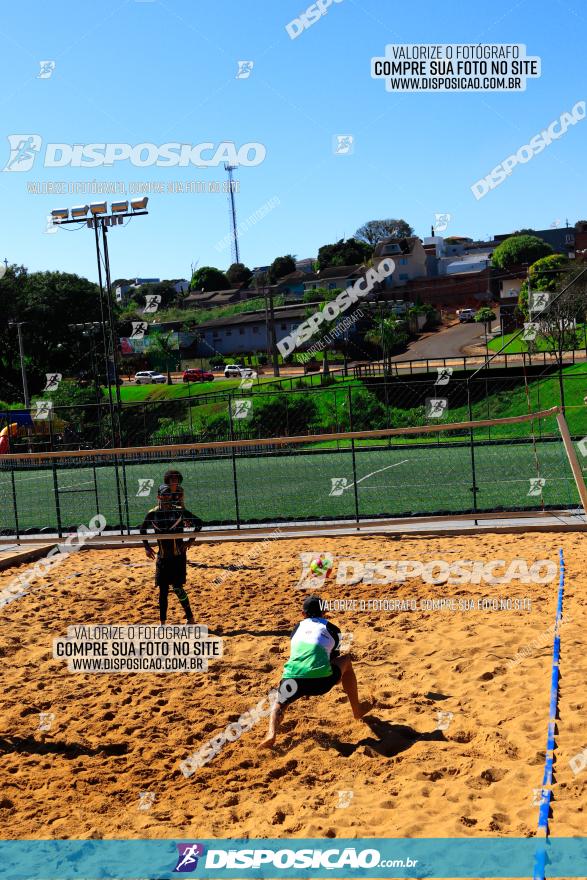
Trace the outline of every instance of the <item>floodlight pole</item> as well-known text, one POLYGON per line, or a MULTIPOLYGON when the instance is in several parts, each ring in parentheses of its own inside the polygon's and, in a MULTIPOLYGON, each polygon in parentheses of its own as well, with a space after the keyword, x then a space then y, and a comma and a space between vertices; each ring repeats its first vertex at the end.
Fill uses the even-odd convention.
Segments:
POLYGON ((111 339, 112 351, 113 376, 115 384, 115 388, 118 411, 120 418, 121 404, 120 389, 118 383, 118 372, 117 355, 118 347, 116 342, 115 329, 113 318, 112 305, 112 294, 110 268, 107 238, 107 227, 105 223, 104 218, 100 218, 102 233, 106 278, 107 308, 111 339))
POLYGON ((118 381, 116 337, 112 306, 112 293, 107 238, 107 227, 115 223, 122 223, 123 219, 147 215, 148 210, 140 209, 129 211, 118 211, 109 215, 102 213, 92 213, 91 217, 83 216, 53 220, 56 226, 84 223, 94 230, 100 292, 100 314, 103 331, 104 352, 109 404, 111 419, 113 446, 121 447, 121 399, 118 381), (100 247, 99 226, 102 230, 103 250, 106 286, 105 287, 102 271, 102 253, 100 247), (116 408, 114 404, 112 390, 112 371, 116 392, 116 408), (110 366, 109 353, 112 353, 112 370, 110 366), (104 299, 106 299, 106 313, 104 309, 104 299))
POLYGON ((17 330, 18 339, 21 370, 23 389, 25 409, 30 409, 30 402, 26 372, 24 349, 22 330, 22 326, 24 322, 13 322, 8 325, 11 326, 16 326, 17 330))
POLYGON ((101 256, 97 222, 94 217, 92 224, 95 234, 95 240, 98 270, 98 275, 100 291, 100 313, 104 353, 105 369, 106 373, 105 378, 108 389, 108 396, 112 436, 112 446, 118 446, 121 444, 114 442, 115 426, 115 421, 114 406, 110 379, 109 358, 109 349, 106 331, 106 325, 104 307, 104 289, 101 262, 101 256))

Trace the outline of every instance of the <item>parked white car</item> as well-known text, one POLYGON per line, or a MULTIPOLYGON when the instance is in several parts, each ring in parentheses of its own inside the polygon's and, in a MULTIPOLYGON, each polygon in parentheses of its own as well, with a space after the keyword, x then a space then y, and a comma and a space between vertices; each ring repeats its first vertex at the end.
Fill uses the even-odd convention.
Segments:
POLYGON ((255 378, 257 374, 253 369, 248 368, 241 364, 229 364, 225 366, 224 373, 225 378, 255 378))
POLYGON ((135 374, 134 381, 137 385, 144 384, 163 384, 167 382, 166 377, 157 371, 140 371, 135 374))
POLYGON ((462 323, 469 322, 474 322, 476 314, 476 310, 471 308, 466 308, 459 311, 458 312, 459 321, 462 323))

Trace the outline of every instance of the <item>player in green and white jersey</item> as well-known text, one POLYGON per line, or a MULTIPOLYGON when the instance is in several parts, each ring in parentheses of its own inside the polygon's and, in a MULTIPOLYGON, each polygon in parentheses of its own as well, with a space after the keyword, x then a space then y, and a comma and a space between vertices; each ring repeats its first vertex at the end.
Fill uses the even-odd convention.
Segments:
POLYGON ((326 619, 318 597, 308 595, 303 604, 304 618, 296 626, 292 634, 290 656, 285 666, 279 690, 279 699, 273 706, 269 721, 269 731, 262 745, 273 746, 279 730, 286 707, 301 697, 324 695, 340 682, 349 701, 355 719, 361 719, 371 708, 371 702, 359 700, 357 680, 350 655, 339 656, 340 629, 326 619))

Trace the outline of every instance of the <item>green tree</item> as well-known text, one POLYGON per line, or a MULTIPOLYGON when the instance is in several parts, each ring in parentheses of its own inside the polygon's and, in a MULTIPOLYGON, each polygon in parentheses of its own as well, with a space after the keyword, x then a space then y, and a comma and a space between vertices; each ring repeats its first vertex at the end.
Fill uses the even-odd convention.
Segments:
POLYGON ((487 347, 487 340, 489 329, 492 323, 496 318, 495 313, 488 307, 483 307, 477 311, 474 319, 476 323, 481 323, 484 325, 485 341, 487 347))
POLYGON ((528 284, 533 292, 545 291, 556 291, 569 268, 570 264, 566 255, 558 254, 551 254, 538 260, 529 267, 528 278, 521 287, 518 299, 518 307, 525 319, 529 320, 528 297, 528 284))
POLYGON ((565 392, 563 378, 563 370, 564 352, 575 349, 578 345, 577 330, 577 322, 585 322, 587 314, 587 284, 583 277, 571 283, 574 276, 580 275, 581 269, 575 269, 559 279, 558 284, 559 290, 550 294, 550 303, 535 317, 539 327, 539 336, 544 340, 547 349, 554 357, 557 363, 561 406, 565 408, 565 392))
POLYGON ((553 253, 553 248, 540 238, 530 235, 520 235, 507 238, 493 251, 492 263, 493 267, 502 270, 508 270, 521 265, 531 265, 541 258, 553 253))
POLYGON ((314 397, 308 394, 281 394, 269 395, 258 402, 258 396, 254 398, 253 410, 250 422, 251 427, 258 437, 287 436, 301 435, 311 433, 316 424, 318 413, 314 397))
POLYGON ((375 324, 372 329, 367 331, 364 336, 365 341, 380 348, 382 352, 382 358, 384 361, 384 369, 390 371, 391 357, 395 348, 406 343, 408 339, 408 334, 403 320, 390 316, 384 317, 381 315, 378 320, 374 315, 375 324))
POLYGON ((304 292, 302 298, 302 302, 306 303, 311 302, 316 302, 320 300, 327 302, 331 301, 336 298, 341 291, 341 288, 336 288, 331 290, 324 288, 316 288, 304 292))
POLYGON ((156 295, 161 296, 161 301, 158 307, 159 311, 165 309, 179 298, 183 298, 183 294, 178 294, 172 281, 160 281, 162 282, 150 283, 141 285, 133 290, 131 294, 131 300, 138 304, 142 308, 146 305, 146 295, 156 295))
POLYGON ((22 400, 22 385, 20 375, 20 361, 16 329, 9 327, 9 322, 25 322, 22 329, 27 375, 31 396, 42 389, 46 382, 45 373, 60 372, 65 376, 77 375, 80 369, 90 369, 90 356, 85 349, 81 351, 74 331, 69 330, 68 325, 100 320, 98 285, 74 274, 58 272, 42 272, 28 273, 25 267, 10 266, 0 282, 0 302, 2 309, 2 320, 0 324, 0 376, 1 396, 13 401, 22 400))
POLYGON ((295 257, 290 254, 285 256, 277 257, 272 263, 268 272, 268 278, 270 283, 274 284, 281 278, 295 271, 295 257))
MULTIPOLYGON (((324 376, 329 375, 328 351, 334 349, 339 344, 338 340, 333 343, 327 338, 339 321, 338 317, 331 320, 325 319, 320 325, 320 337, 312 343, 310 339, 309 348, 319 343, 320 349, 323 353, 322 371, 324 376)), ((328 299, 324 298, 318 309, 319 312, 323 312, 329 301, 335 298, 336 294, 332 291, 333 296, 328 299)), ((306 317, 310 317, 317 312, 315 307, 306 309, 306 317)))
POLYGON ((372 245, 354 238, 351 238, 346 240, 342 239, 333 244, 325 245, 319 249, 317 263, 320 270, 326 268, 364 263, 371 258, 374 249, 372 245))
POLYGON ((251 270, 242 263, 233 263, 226 272, 226 276, 233 287, 241 284, 248 285, 253 276, 251 270))
POLYGON ((166 364, 167 378, 167 384, 171 386, 172 382, 170 369, 170 365, 177 357, 176 349, 172 346, 173 332, 165 334, 161 332, 155 332, 149 335, 152 341, 152 350, 159 353, 164 356, 166 364))
POLYGON ((355 232, 354 238, 371 246, 375 246, 380 241, 388 237, 399 238, 403 238, 411 236, 414 230, 404 219, 389 219, 368 221, 355 232))
POLYGON ((190 282, 190 291, 199 291, 203 290, 206 292, 230 289, 230 282, 225 273, 215 267, 205 266, 195 271, 190 282))

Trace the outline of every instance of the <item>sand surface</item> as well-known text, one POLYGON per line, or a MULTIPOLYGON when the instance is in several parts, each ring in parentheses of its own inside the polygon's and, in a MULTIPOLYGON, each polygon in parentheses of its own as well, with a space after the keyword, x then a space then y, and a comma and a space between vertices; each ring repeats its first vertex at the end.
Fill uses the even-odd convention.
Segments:
MULTIPOLYGON (((585 539, 581 534, 422 538, 418 539, 353 538, 276 541, 246 545, 201 543, 191 548, 188 587, 197 620, 224 638, 224 658, 211 663, 208 674, 71 674, 63 661, 52 659, 52 640, 73 624, 158 622, 152 566, 141 549, 85 551, 67 559, 29 593, 4 608, 0 640, 2 701, 0 707, 0 818, 4 836, 20 838, 154 837, 346 837, 535 835, 538 820, 533 791, 541 785, 547 729, 552 645, 558 578, 547 584, 432 585, 415 578, 402 583, 339 585, 336 568, 319 595, 326 599, 512 597, 531 600, 531 610, 416 611, 354 610, 328 615, 342 630, 353 634, 352 649, 361 695, 378 701, 364 721, 355 721, 340 687, 324 697, 302 700, 287 710, 283 732, 272 752, 260 749, 266 721, 246 733, 188 779, 179 771, 180 762, 264 697, 279 680, 304 592, 297 588, 301 553, 324 552, 361 561, 459 559, 557 559, 559 546, 565 549, 568 583, 564 610, 569 619, 562 632, 561 695, 553 834, 587 834, 584 807, 587 773, 573 775, 567 761, 586 746, 584 709, 587 668, 583 623, 586 608, 585 539), (53 714, 50 730, 39 730, 41 712, 53 714), (439 730, 438 712, 453 713, 447 729, 439 730), (531 645, 529 656, 510 666, 520 648, 531 645)), ((171 594, 169 622, 183 622, 177 599, 171 594)), ((15 575, 15 569, 0 573, 0 591, 15 575)))

